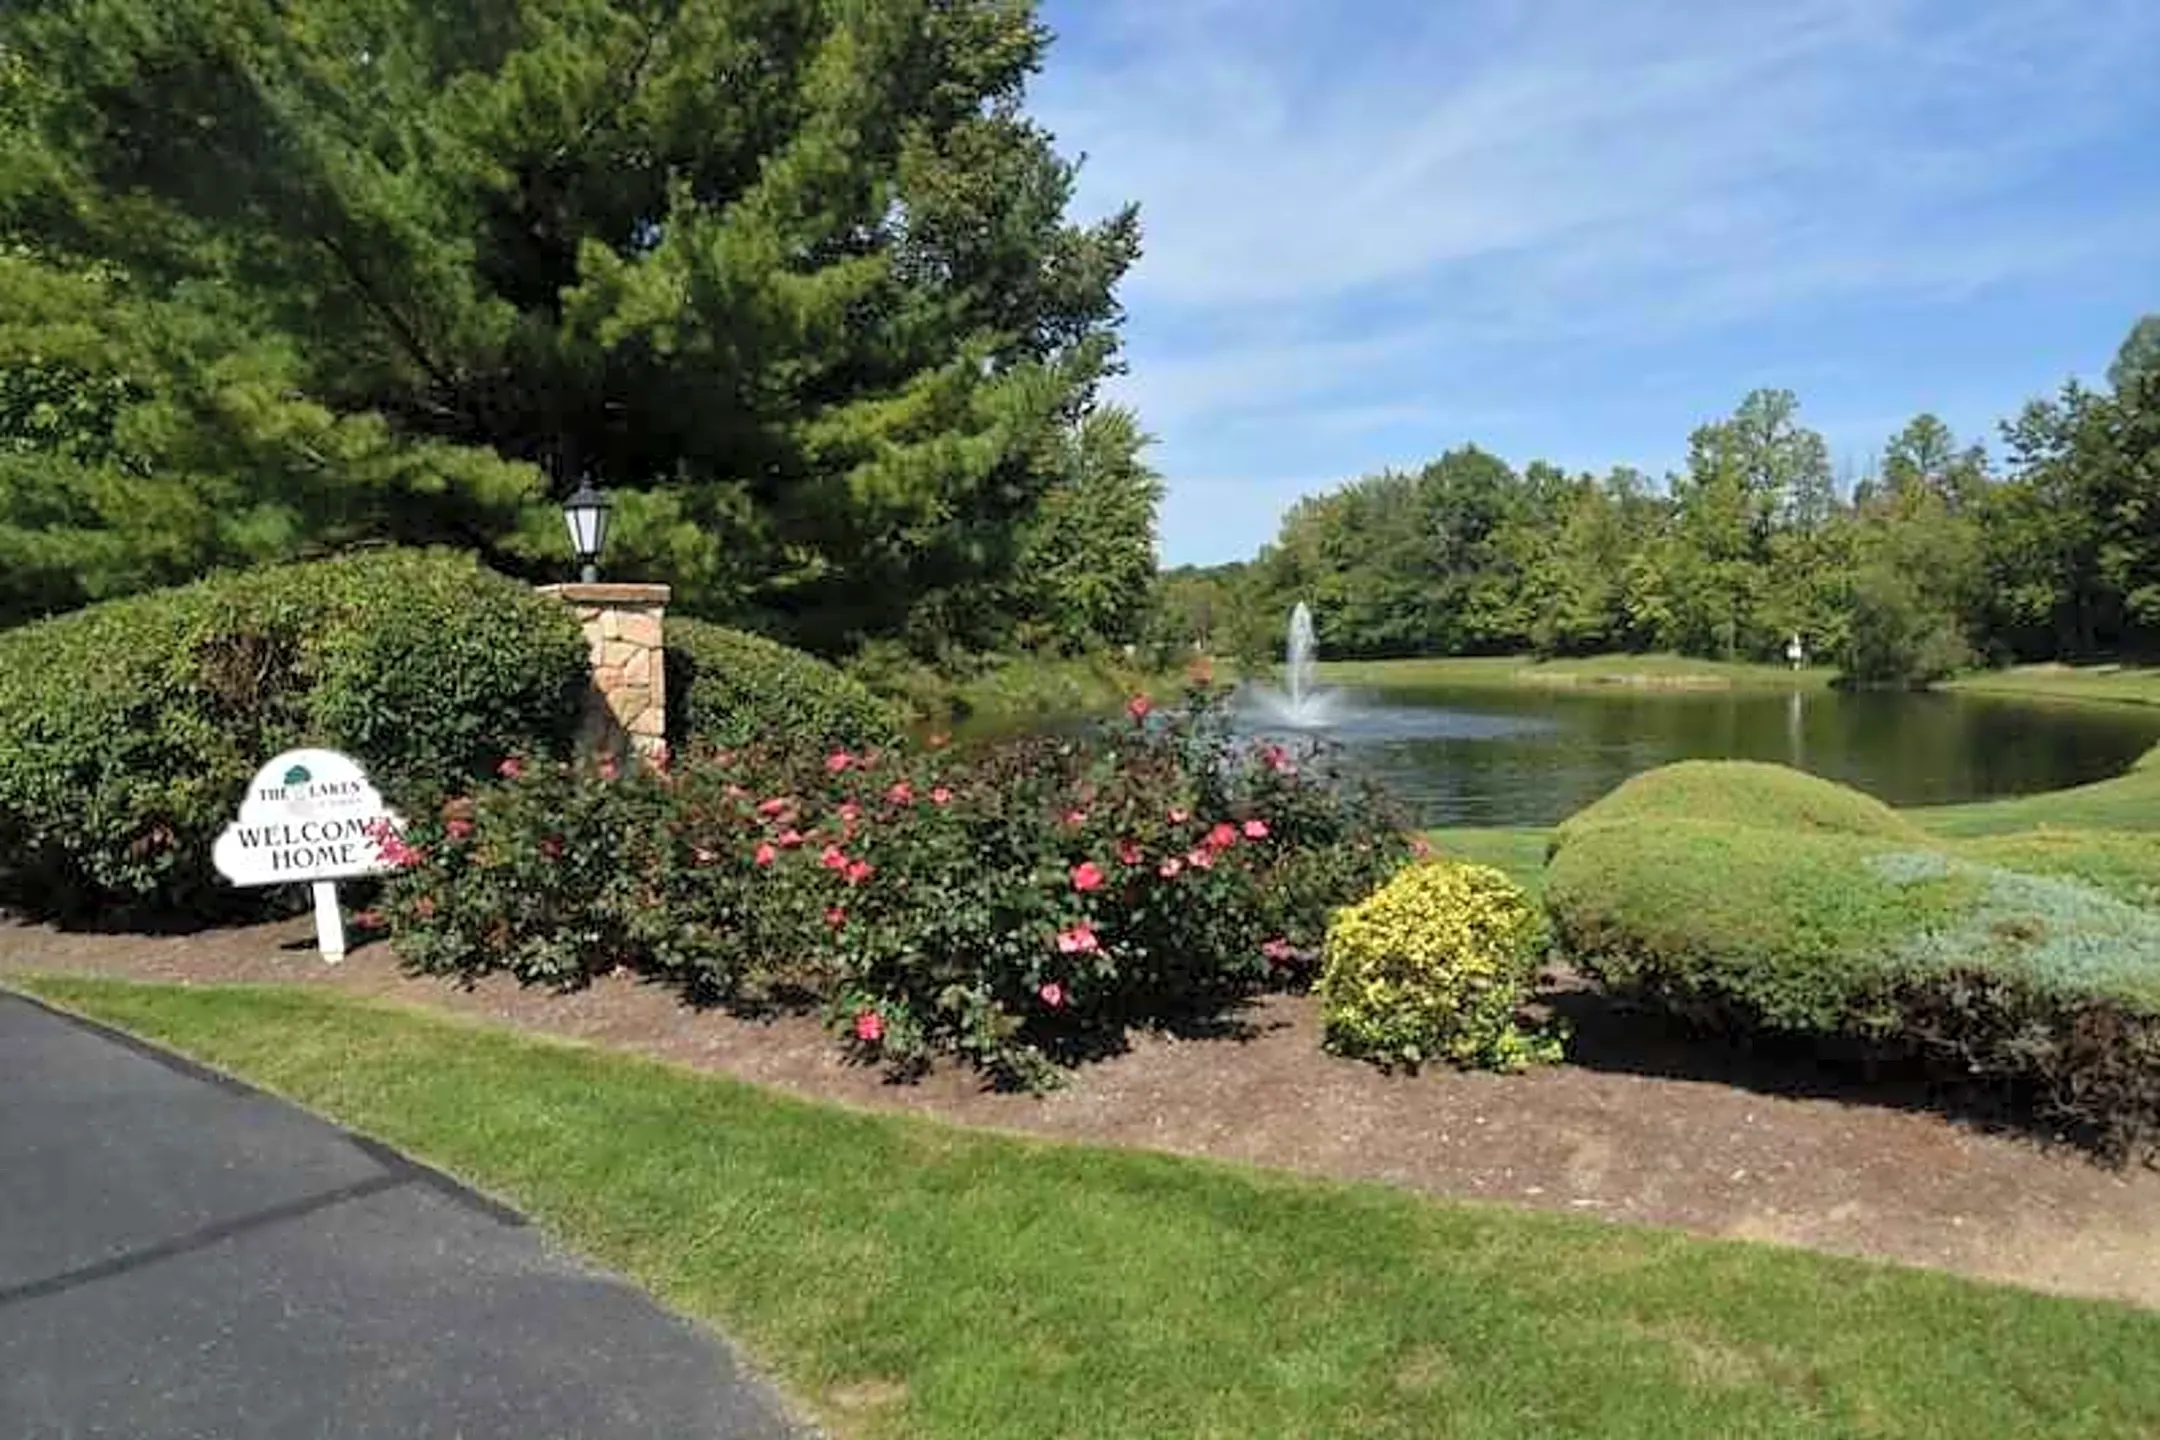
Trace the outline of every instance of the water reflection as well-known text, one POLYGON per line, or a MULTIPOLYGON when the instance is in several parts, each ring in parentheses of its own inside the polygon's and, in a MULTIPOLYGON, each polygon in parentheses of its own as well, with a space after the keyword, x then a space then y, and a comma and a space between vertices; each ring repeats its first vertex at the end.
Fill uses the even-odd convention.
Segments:
MULTIPOLYGON (((1556 821, 1642 770, 1684 758, 1738 758, 1784 763, 1856 786, 1899 806, 1924 806, 2065 787, 2117 775, 2160 738, 2160 712, 2054 707, 1990 697, 1929 694, 1739 693, 1605 689, 1573 691, 1436 689, 1349 692, 1343 722, 1331 732, 1355 766, 1376 776, 1430 825, 1543 825, 1556 821)), ((1268 729, 1263 717, 1247 719, 1257 733, 1268 729)))

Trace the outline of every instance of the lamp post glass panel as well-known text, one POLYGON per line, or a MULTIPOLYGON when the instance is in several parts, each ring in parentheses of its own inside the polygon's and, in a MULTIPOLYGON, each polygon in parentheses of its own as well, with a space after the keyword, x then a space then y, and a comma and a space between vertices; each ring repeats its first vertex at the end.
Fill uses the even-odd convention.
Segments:
POLYGON ((574 554, 581 567, 581 578, 587 584, 598 580, 598 561, 606 541, 611 503, 605 493, 597 489, 587 476, 564 503, 563 510, 574 554))

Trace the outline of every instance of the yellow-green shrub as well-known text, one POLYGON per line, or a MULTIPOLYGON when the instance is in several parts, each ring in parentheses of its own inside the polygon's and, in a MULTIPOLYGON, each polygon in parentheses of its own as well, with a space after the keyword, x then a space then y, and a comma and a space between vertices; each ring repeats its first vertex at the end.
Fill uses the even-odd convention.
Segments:
POLYGON ((1522 1029, 1516 1011, 1527 998, 1543 940, 1542 918, 1523 890, 1499 871, 1482 865, 1432 862, 1409 868, 1364 901, 1340 911, 1330 922, 1316 994, 1320 1000, 1329 1050, 1387 1064, 1416 1065, 1441 1058, 1459 1065, 1511 1070, 1559 1057, 1558 1040, 1522 1029))

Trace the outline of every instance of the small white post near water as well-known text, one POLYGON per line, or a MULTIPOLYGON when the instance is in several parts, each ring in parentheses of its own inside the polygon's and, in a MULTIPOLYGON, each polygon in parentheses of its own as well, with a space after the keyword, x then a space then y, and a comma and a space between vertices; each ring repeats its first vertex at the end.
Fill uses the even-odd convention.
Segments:
POLYGON ((382 855, 381 836, 402 829, 402 820, 387 808, 357 762, 335 751, 304 749, 283 753, 264 766, 251 781, 236 822, 220 834, 212 856, 219 873, 239 887, 307 883, 312 889, 319 950, 328 964, 342 960, 347 948, 335 881, 384 874, 393 868, 382 855))

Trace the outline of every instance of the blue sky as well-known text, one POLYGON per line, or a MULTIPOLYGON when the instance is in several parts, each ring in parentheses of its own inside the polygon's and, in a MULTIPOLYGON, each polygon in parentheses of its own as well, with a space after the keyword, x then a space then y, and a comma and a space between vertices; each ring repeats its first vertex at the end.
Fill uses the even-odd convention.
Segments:
POLYGON ((1688 431, 1762 384, 1791 388, 1842 464, 1860 467, 1911 414, 1933 409, 1966 438, 1992 439, 1996 421, 2073 375, 2097 380, 2137 314, 2160 309, 2160 10, 2155 0, 1696 0, 1047 0, 1058 39, 1031 105, 1068 154, 1086 153, 1077 211, 1092 218, 1129 199, 1141 204, 1148 253, 1125 284, 1130 373, 1113 390, 1159 439, 1151 459, 1168 480, 1161 549, 1168 564, 1249 557, 1296 497, 1473 440, 1519 464, 1536 457, 1596 470, 1624 462, 1658 475, 1680 463, 1688 431))

